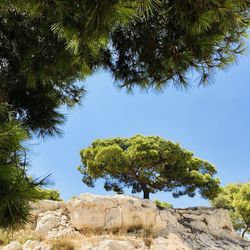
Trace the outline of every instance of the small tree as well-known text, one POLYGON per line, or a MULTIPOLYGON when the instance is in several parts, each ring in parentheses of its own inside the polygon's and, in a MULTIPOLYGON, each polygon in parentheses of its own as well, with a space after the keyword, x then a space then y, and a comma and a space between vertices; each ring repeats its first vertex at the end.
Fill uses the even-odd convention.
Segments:
POLYGON ((26 166, 27 168, 27 163, 25 150, 22 144, 28 137, 26 131, 21 127, 20 123, 16 121, 12 117, 8 107, 0 104, 0 178, 0 228, 11 229, 23 225, 29 221, 30 209, 30 202, 34 202, 42 198, 42 196, 38 189, 46 183, 46 178, 42 179, 33 179, 27 175, 26 166))
POLYGON ((58 201, 62 201, 61 196, 60 198, 60 193, 57 191, 59 190, 51 189, 38 188, 38 190, 41 194, 42 199, 49 200, 58 201))
POLYGON ((156 136, 147 136, 138 135, 128 139, 124 138, 119 138, 99 140, 94 141, 90 147, 84 149, 80 152, 83 166, 79 167, 79 171, 83 174, 83 182, 89 186, 93 187, 95 180, 101 178, 105 179, 104 187, 107 191, 111 190, 122 193, 125 187, 132 188, 132 193, 141 192, 142 190, 145 199, 149 199, 149 194, 159 191, 173 191, 173 196, 177 197, 181 195, 186 195, 193 197, 198 189, 200 194, 204 197, 213 197, 219 189, 219 182, 218 178, 212 178, 216 172, 215 167, 208 162, 194 157, 192 152, 182 149, 179 144, 175 144, 160 137, 156 136))
POLYGON ((216 198, 212 200, 212 205, 216 208, 221 208, 229 210, 229 214, 231 218, 234 227, 236 231, 242 231, 242 238, 244 238, 245 233, 249 231, 250 227, 250 182, 242 184, 231 184, 224 187, 220 193, 216 198))

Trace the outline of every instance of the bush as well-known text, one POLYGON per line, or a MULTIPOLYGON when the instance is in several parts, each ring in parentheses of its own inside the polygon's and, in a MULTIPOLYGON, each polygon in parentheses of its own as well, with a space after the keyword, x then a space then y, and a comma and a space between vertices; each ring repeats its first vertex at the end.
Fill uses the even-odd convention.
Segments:
POLYGON ((57 190, 51 189, 45 189, 39 188, 39 190, 41 194, 43 199, 57 201, 62 201, 61 196, 60 198, 60 194, 57 190))
POLYGON ((158 208, 162 209, 167 208, 173 208, 173 205, 167 202, 162 202, 157 199, 155 199, 154 202, 158 208))

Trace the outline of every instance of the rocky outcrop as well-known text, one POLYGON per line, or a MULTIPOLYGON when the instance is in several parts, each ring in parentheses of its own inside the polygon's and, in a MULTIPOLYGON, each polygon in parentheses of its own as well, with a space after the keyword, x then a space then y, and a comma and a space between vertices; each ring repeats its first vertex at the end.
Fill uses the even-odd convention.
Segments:
POLYGON ((181 249, 185 250, 200 249, 220 249, 231 250, 250 249, 250 243, 241 239, 235 232, 233 228, 228 214, 224 211, 203 207, 199 207, 183 209, 160 209, 152 202, 134 197, 120 195, 112 196, 103 196, 87 194, 83 194, 78 197, 73 198, 67 202, 58 202, 44 201, 33 206, 33 213, 35 216, 35 230, 39 235, 43 237, 44 241, 28 241, 20 247, 19 242, 14 242, 2 249, 11 250, 11 246, 22 249, 50 250, 54 239, 69 239, 75 244, 75 249, 90 250, 118 250, 127 249, 170 250, 181 249))
POLYGON ((73 224, 76 229, 81 230, 90 228, 95 229, 107 229, 112 230, 124 228, 128 229, 141 228, 150 229, 156 231, 160 231, 170 226, 177 228, 182 227, 178 222, 175 216, 173 216, 170 210, 159 210, 154 203, 148 200, 140 199, 133 197, 120 195, 114 196, 103 196, 84 194, 69 201, 66 205, 70 215, 73 224))
POLYGON ((45 238, 50 239, 63 237, 67 236, 68 237, 75 237, 81 234, 75 229, 70 220, 69 215, 65 209, 60 209, 53 211, 49 211, 39 214, 39 216, 37 220, 35 231, 40 235, 41 235, 45 238))

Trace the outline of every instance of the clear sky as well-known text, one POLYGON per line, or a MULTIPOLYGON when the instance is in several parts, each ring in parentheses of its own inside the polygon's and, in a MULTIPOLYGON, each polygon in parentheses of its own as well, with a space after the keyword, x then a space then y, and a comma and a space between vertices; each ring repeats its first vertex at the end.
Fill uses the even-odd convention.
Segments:
MULTIPOLYGON (((221 180, 223 185, 233 182, 245 182, 250 180, 250 66, 250 55, 240 59, 238 64, 233 66, 225 72, 218 72, 214 79, 213 84, 208 87, 194 87, 188 91, 182 91, 171 88, 167 88, 162 94, 136 92, 132 95, 127 95, 125 90, 120 90, 114 86, 112 77, 109 73, 100 72, 89 78, 84 83, 88 92, 80 105, 72 110, 67 111, 68 119, 63 128, 64 134, 62 138, 49 139, 44 142, 38 140, 32 141, 32 173, 38 176, 49 173, 53 175, 55 183, 54 187, 60 191, 62 197, 66 199, 84 192, 99 194, 106 194, 102 186, 102 182, 98 182, 95 188, 88 188, 81 181, 81 175, 76 169, 80 162, 79 150, 88 146, 97 138, 120 137, 129 137, 137 134, 152 135, 158 135, 179 143, 184 147, 194 152, 196 156, 209 161, 217 166, 218 176, 221 180)), ((198 196, 194 198, 181 197, 176 199, 169 194, 160 192, 150 197, 173 203, 177 207, 181 207, 201 205, 208 205, 207 201, 198 196)))

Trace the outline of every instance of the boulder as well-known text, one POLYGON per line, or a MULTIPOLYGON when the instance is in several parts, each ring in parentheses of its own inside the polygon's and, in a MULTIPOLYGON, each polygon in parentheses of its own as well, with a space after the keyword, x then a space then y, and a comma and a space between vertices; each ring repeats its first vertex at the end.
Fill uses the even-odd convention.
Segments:
MULTIPOLYGON (((161 229, 165 227, 166 223, 161 221, 161 217, 157 217, 159 212, 155 204, 152 202, 134 197, 120 195, 114 196, 103 196, 87 194, 84 194, 68 201, 67 205, 66 205, 71 217, 72 223, 77 230, 82 230, 90 228, 95 229, 138 228, 148 228, 161 229)), ((166 217, 170 216, 170 213, 168 213, 164 216, 166 217)))
POLYGON ((106 241, 102 241, 98 246, 91 248, 94 250, 133 250, 137 249, 129 242, 124 240, 104 240, 106 241))
POLYGON ((23 250, 22 246, 19 242, 15 241, 13 242, 12 242, 9 244, 3 247, 2 250, 23 250))
POLYGON ((62 213, 61 209, 56 211, 48 211, 44 213, 39 214, 39 218, 38 218, 36 227, 35 231, 39 234, 43 236, 47 236, 48 232, 55 228, 58 228, 60 224, 60 216, 62 213))
POLYGON ((53 239, 55 238, 75 236, 79 235, 79 231, 78 233, 73 226, 72 226, 70 218, 68 216, 67 211, 60 209, 59 210, 53 211, 48 211, 44 213, 40 213, 38 218, 37 221, 35 231, 43 237, 49 239, 53 239))

